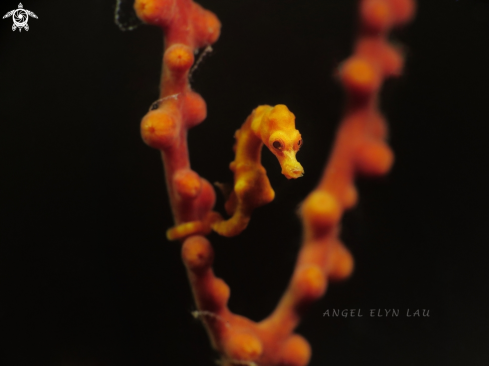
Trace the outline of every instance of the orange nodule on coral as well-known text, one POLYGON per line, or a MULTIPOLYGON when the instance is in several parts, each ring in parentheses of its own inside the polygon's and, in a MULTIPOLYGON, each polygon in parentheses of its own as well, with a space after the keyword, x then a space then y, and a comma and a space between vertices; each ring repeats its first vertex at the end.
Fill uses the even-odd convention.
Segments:
POLYGON ((210 297, 215 308, 214 310, 219 310, 223 309, 226 305, 229 299, 230 295, 230 289, 228 285, 223 280, 219 278, 215 278, 213 282, 212 289, 209 294, 210 297))
POLYGON ((320 190, 316 190, 308 196, 302 206, 302 214, 305 222, 309 224, 314 230, 321 230, 331 228, 339 222, 341 215, 341 208, 333 195, 325 191, 320 190))
POLYGON ((324 294, 326 287, 326 279, 324 273, 318 266, 310 264, 312 265, 307 265, 299 269, 296 275, 295 282, 296 293, 297 295, 296 299, 302 303, 303 301, 307 302, 318 299, 320 297, 324 294))
POLYGON ((138 17, 144 22, 152 25, 156 25, 164 27, 168 25, 174 14, 174 4, 176 0, 136 0, 134 3, 134 8, 138 17))
POLYGON ((354 185, 350 184, 345 190, 343 197, 343 205, 345 209, 350 209, 350 208, 354 207, 358 200, 358 192, 354 185))
POLYGON ((203 8, 199 5, 193 2, 192 15, 192 22, 194 30, 196 46, 198 48, 203 47, 207 45, 215 43, 219 37, 220 34, 221 24, 219 20, 215 14, 203 8))
POLYGON ((353 271, 354 267, 354 260, 351 254, 348 250, 343 244, 338 242, 332 249, 331 254, 331 266, 328 273, 329 278, 336 281, 345 279, 349 277, 353 271))
POLYGON ((199 124, 204 121, 207 115, 207 109, 206 104, 202 97, 198 94, 194 92, 190 91, 184 94, 184 99, 183 106, 185 123, 187 128, 191 128, 199 124))
POLYGON ((201 179, 198 174, 191 170, 187 169, 184 169, 177 171, 173 178, 176 191, 181 198, 188 199, 193 199, 197 197, 201 191, 202 188, 201 179))
POLYGON ((416 8, 416 3, 412 0, 389 0, 392 9, 392 13, 394 14, 397 25, 402 25, 411 20, 415 14, 416 8))
POLYGON ((149 112, 143 119, 141 123, 141 134, 144 141, 149 146, 162 150, 169 148, 172 145, 176 138, 178 133, 178 126, 175 118, 164 109, 158 109, 149 112))
POLYGON ((403 58, 399 51, 393 47, 386 45, 383 51, 382 58, 382 63, 385 76, 398 76, 402 73, 403 65, 403 58))
POLYGON ((384 77, 396 76, 401 74, 403 66, 403 58, 399 50, 388 44, 384 41, 380 39, 371 37, 367 37, 356 44, 356 53, 369 60, 375 60, 381 67, 384 77))
POLYGON ((182 258, 185 264, 190 271, 196 272, 200 272, 207 269, 211 267, 213 262, 213 250, 211 245, 207 239, 201 236, 192 236, 186 239, 182 247, 182 258))
POLYGON ((293 334, 285 341, 280 352, 280 359, 279 364, 289 366, 304 366, 308 364, 311 356, 311 348, 308 342, 301 335, 293 334))
POLYGON ((231 361, 254 361, 259 358, 263 351, 263 346, 259 338, 254 335, 247 333, 241 333, 233 332, 225 343, 224 347, 225 352, 228 357, 231 361))
POLYGON ((380 84, 380 79, 378 73, 372 65, 366 60, 359 57, 353 57, 345 62, 340 72, 341 78, 345 87, 352 92, 360 94, 369 94, 377 90, 380 84))
POLYGON ((380 32, 388 30, 392 24, 393 20, 392 18, 390 4, 389 6, 388 0, 363 0, 361 6, 361 16, 366 26, 371 30, 378 32, 380 32))
POLYGON ((391 149, 382 141, 376 142, 366 142, 359 147, 357 151, 357 166, 360 172, 367 175, 377 176, 386 174, 390 169, 394 160, 394 156, 391 149))
POLYGON ((194 63, 194 55, 191 48, 189 46, 182 44, 174 44, 168 48, 165 52, 164 57, 164 61, 169 70, 174 73, 180 73, 188 71, 194 63))

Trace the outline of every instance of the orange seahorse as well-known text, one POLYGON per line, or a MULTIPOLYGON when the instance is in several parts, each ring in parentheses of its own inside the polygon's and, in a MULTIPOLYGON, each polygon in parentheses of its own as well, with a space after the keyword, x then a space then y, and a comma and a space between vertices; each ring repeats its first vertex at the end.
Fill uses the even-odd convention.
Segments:
MULTIPOLYGON (((282 173, 289 179, 302 177, 304 173, 304 169, 296 158, 296 154, 302 145, 302 139, 300 133, 295 127, 295 115, 284 105, 273 106, 263 105, 256 108, 246 120, 240 129, 236 131, 235 136, 236 142, 233 148, 235 153, 235 160, 230 164, 230 168, 234 173, 234 187, 227 200, 225 206, 226 211, 231 217, 225 221, 218 212, 211 212, 204 222, 197 222, 185 223, 168 230, 167 237, 171 240, 179 239, 200 232, 208 233, 211 229, 224 236, 229 237, 237 235, 247 227, 253 210, 270 202, 274 199, 275 193, 271 186, 265 170, 261 163, 261 151, 264 144, 277 157, 282 169, 282 173)), ((216 184, 224 191, 222 185, 216 184)))

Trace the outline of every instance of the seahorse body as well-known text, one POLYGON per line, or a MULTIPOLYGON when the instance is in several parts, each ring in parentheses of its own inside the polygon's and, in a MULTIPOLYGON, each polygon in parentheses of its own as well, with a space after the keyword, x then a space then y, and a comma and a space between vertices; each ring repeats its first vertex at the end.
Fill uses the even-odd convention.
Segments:
POLYGON ((282 168, 282 173, 289 179, 301 177, 305 172, 296 158, 296 154, 303 143, 299 131, 295 129, 295 117, 285 105, 270 106, 264 105, 255 109, 235 135, 236 141, 234 146, 235 160, 230 164, 230 168, 234 173, 234 189, 225 205, 226 212, 233 217, 225 221, 221 219, 213 223, 212 229, 224 236, 235 236, 245 229, 248 224, 253 210, 272 201, 275 195, 264 168, 261 163, 261 152, 263 145, 267 146, 272 153, 277 157, 282 168))
POLYGON ((250 220, 253 210, 270 202, 274 199, 275 193, 271 186, 265 170, 261 163, 261 151, 264 144, 276 156, 282 168, 282 173, 289 179, 301 177, 304 173, 303 167, 296 159, 296 154, 303 143, 299 131, 295 129, 295 117, 285 105, 276 105, 275 107, 264 105, 256 108, 246 120, 240 129, 236 131, 235 136, 236 142, 233 148, 235 153, 235 160, 230 164, 230 168, 234 173, 234 187, 225 204, 226 211, 231 217, 225 221, 219 213, 212 211, 202 222, 198 221, 181 224, 168 230, 167 234, 168 240, 174 240, 198 233, 209 233, 211 229, 224 236, 230 237, 237 235, 246 228, 250 220))

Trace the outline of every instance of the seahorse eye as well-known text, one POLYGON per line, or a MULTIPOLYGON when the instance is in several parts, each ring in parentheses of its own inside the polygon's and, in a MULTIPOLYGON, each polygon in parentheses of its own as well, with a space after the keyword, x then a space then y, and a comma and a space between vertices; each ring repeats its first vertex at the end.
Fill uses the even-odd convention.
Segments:
POLYGON ((282 146, 280 142, 278 141, 274 141, 273 143, 273 147, 279 150, 282 150, 282 146))
POLYGON ((302 139, 299 139, 298 144, 299 148, 302 144, 302 139))

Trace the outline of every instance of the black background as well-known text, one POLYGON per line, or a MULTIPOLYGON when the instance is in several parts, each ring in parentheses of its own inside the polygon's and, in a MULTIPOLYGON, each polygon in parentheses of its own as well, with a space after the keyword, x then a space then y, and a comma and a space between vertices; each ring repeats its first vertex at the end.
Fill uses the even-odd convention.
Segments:
MULTIPOLYGON (((11 32, 12 18, 0 21, 0 146, 1 150, 0 313, 0 364, 5 365, 213 365, 215 358, 202 325, 190 315, 194 307, 180 255, 180 244, 165 240, 165 231, 172 223, 159 153, 142 144, 138 123, 158 94, 163 38, 158 28, 143 26, 132 32, 121 32, 112 21, 116 1, 87 0, 82 2, 27 0, 22 4, 40 18, 29 20, 30 32, 11 32)), ((478 0, 423 0, 414 23, 392 36, 406 50, 407 64, 403 78, 388 81, 382 93, 382 109, 389 119, 396 164, 388 178, 359 181, 360 203, 344 219, 342 237, 356 258, 356 269, 349 281, 331 285, 325 297, 312 307, 298 329, 314 347, 311 365, 489 365, 489 329, 487 285, 488 206, 489 2, 478 0), (362 309, 364 318, 325 318, 322 312, 331 309, 362 309), (369 309, 401 309, 400 318, 368 317, 369 309), (430 318, 406 318, 406 309, 430 309, 430 318)), ((216 252, 215 272, 231 286, 230 310, 259 321, 271 312, 287 284, 301 240, 301 226, 295 212, 300 202, 316 185, 329 152, 343 107, 343 94, 333 75, 339 63, 349 55, 356 30, 356 0, 203 0, 199 3, 217 14, 223 25, 221 38, 193 75, 192 87, 207 100, 208 119, 189 133, 192 168, 211 182, 233 180, 227 164, 232 160, 233 133, 256 105, 284 103, 295 115, 305 143, 298 157, 305 169, 304 178, 286 181, 274 156, 265 150, 263 159, 277 196, 273 203, 256 211, 247 230, 234 240, 210 236, 216 252)), ((1 1, 1 15, 18 7, 16 1, 1 1)))

